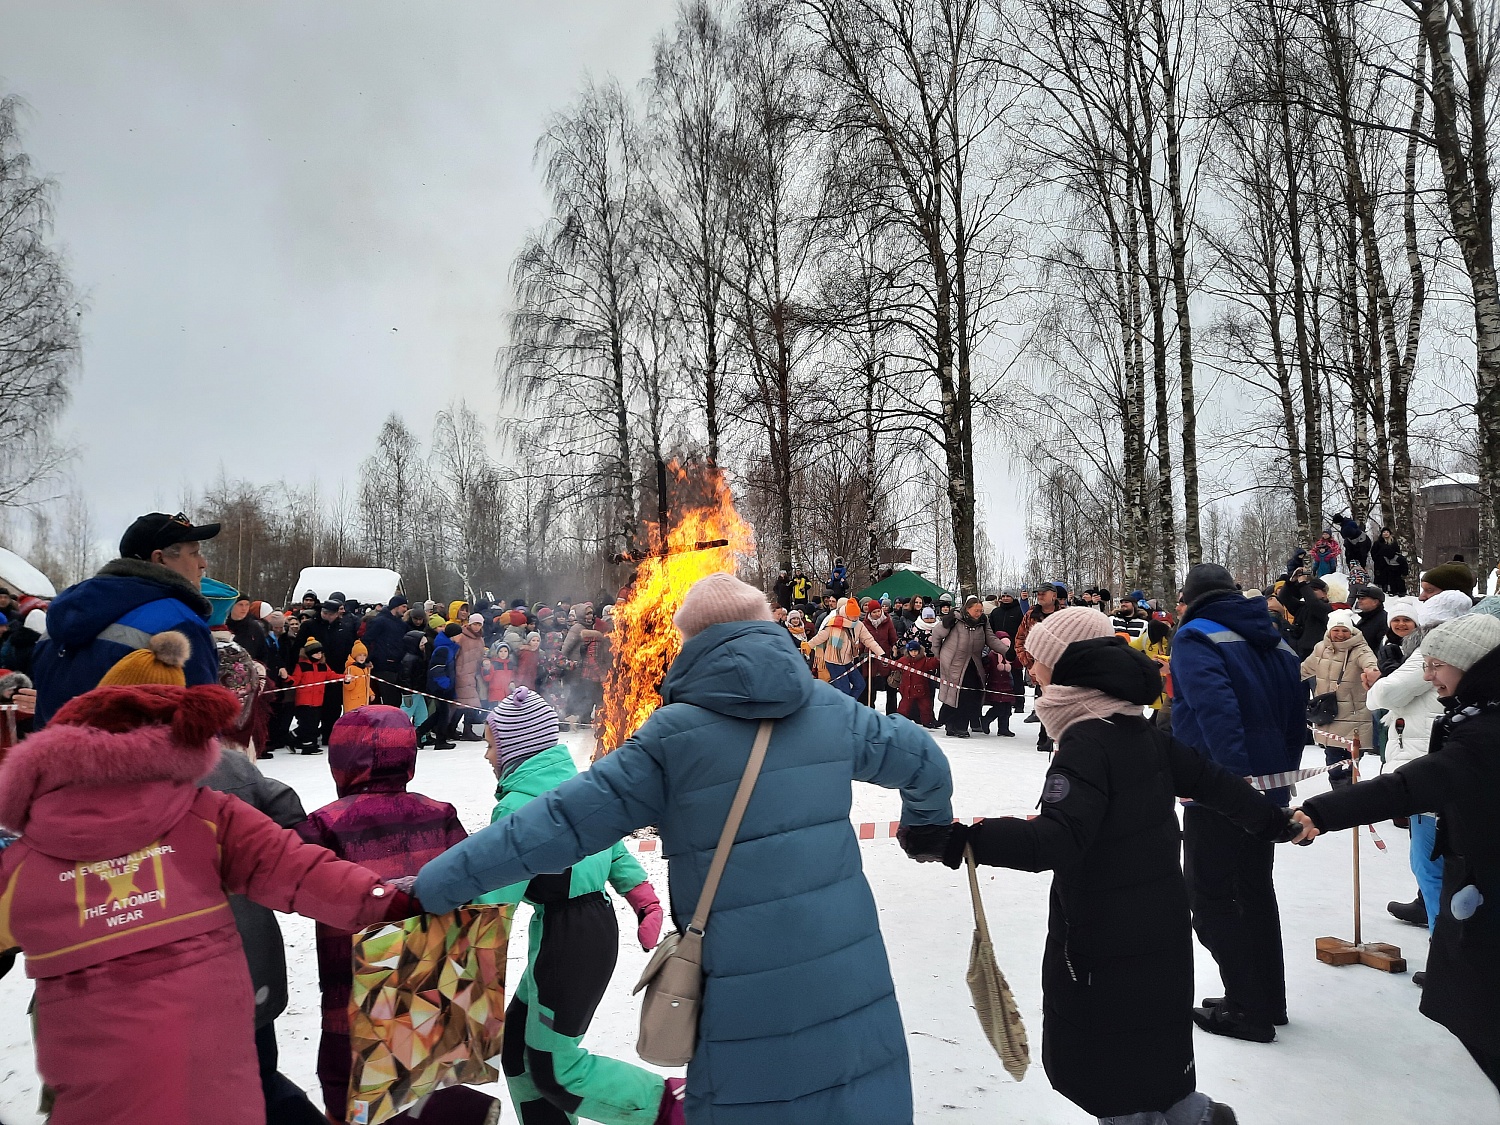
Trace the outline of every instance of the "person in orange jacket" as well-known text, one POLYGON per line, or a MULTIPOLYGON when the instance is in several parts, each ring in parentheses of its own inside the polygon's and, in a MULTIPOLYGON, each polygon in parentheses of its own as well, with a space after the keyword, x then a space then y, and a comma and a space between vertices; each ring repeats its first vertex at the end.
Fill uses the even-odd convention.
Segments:
POLYGON ((373 668, 367 648, 362 641, 356 640, 352 647, 349 661, 346 665, 346 680, 343 692, 343 713, 348 714, 373 702, 374 697, 371 677, 373 668))

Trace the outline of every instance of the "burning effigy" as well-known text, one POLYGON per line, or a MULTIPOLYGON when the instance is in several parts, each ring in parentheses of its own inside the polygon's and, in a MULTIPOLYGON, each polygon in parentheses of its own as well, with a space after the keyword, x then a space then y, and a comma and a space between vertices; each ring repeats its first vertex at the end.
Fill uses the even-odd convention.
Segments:
MULTIPOLYGON (((631 736, 662 702, 658 690, 682 643, 672 620, 691 586, 709 573, 734 572, 738 557, 753 550, 754 534, 735 510, 732 495, 721 475, 715 474, 711 481, 711 497, 707 502, 675 512, 670 528, 649 524, 648 549, 635 559, 639 564, 632 584, 615 605, 612 641, 614 660, 603 687, 603 703, 596 720, 597 757, 611 752, 631 736)), ((670 467, 680 482, 686 479, 686 470, 675 464, 670 467)))

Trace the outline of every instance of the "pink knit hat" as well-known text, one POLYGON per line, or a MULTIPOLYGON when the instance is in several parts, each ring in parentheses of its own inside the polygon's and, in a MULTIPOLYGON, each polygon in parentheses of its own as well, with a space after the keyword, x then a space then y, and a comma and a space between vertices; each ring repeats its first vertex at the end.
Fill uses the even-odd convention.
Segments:
POLYGON ((772 617, 766 594, 727 573, 715 573, 702 578, 690 588, 674 618, 674 623, 685 639, 689 639, 711 625, 739 621, 771 621, 772 617))
POLYGON ((1055 667, 1068 645, 1076 641, 1112 636, 1114 630, 1110 619, 1094 607, 1080 606, 1060 610, 1046 617, 1027 632, 1024 643, 1026 652, 1036 661, 1049 667, 1055 667))

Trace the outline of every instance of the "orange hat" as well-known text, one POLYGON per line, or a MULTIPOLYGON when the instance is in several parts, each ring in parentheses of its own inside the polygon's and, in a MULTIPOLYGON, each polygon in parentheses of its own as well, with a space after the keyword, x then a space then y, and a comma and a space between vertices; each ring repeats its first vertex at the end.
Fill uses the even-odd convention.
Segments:
POLYGON ((851 597, 844 602, 842 607, 843 615, 849 619, 854 619, 861 616, 861 609, 860 604, 857 599, 851 597))
POLYGON ((115 663, 99 682, 99 686, 123 686, 156 685, 186 687, 184 668, 191 653, 191 643, 184 634, 174 631, 166 631, 152 636, 148 647, 132 652, 115 663))

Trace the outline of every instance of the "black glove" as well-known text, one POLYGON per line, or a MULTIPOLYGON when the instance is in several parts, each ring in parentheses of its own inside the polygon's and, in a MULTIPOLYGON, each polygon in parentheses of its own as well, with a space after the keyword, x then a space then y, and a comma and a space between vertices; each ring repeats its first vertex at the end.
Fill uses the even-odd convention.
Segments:
MULTIPOLYGON (((1294 841, 1302 831, 1302 826, 1293 817, 1294 810, 1287 808, 1277 810, 1278 816, 1267 830, 1261 834, 1261 839, 1268 839, 1276 843, 1288 843, 1294 841)), ((1312 840, 1302 841, 1302 845, 1310 844, 1312 840)))
POLYGON ((902 826, 897 829, 897 839, 904 852, 911 858, 919 862, 936 862, 945 860, 951 837, 959 826, 955 824, 902 826))
POLYGON ((957 869, 964 864, 964 854, 970 843, 978 825, 967 825, 956 821, 951 827, 948 843, 941 861, 951 869, 957 869))

